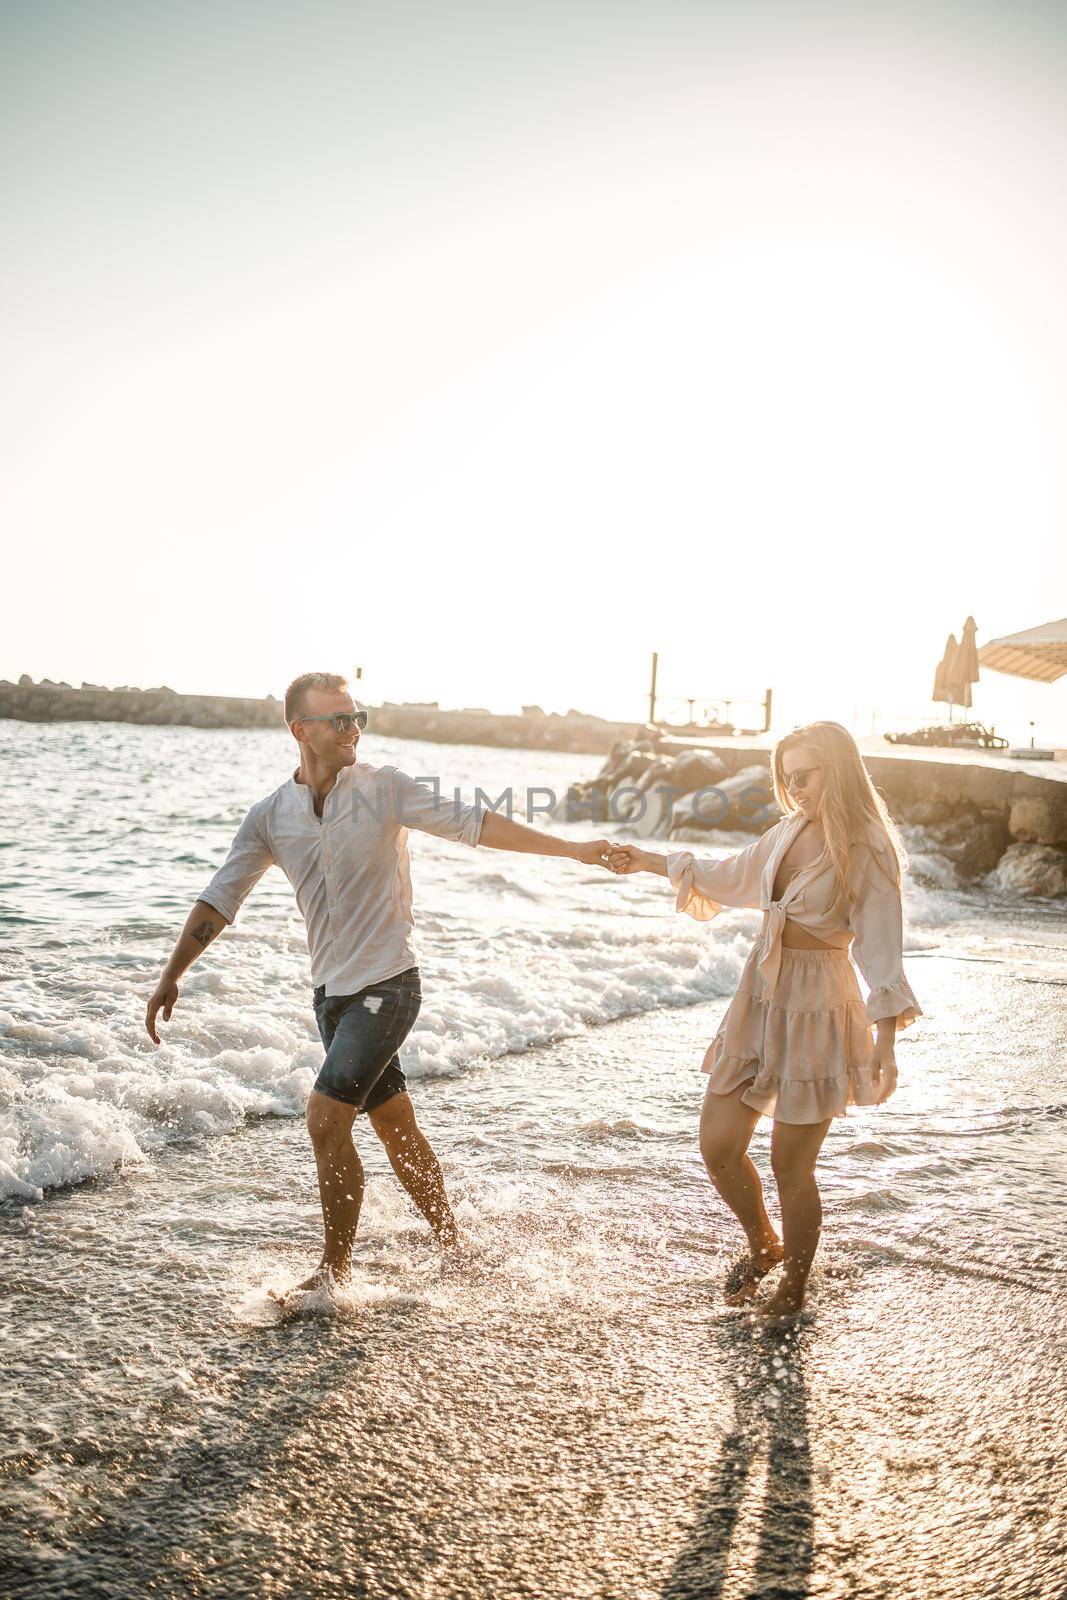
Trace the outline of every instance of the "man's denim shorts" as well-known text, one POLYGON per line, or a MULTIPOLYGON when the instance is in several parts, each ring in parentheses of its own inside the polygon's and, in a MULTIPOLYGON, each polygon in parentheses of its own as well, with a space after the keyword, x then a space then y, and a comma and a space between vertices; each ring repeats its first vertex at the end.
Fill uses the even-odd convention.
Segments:
POLYGON ((370 1113, 395 1095, 406 1091, 406 1079, 397 1053, 419 1014, 421 1003, 421 982, 418 968, 412 968, 396 976, 372 984, 355 994, 326 997, 324 984, 314 991, 315 1014, 327 1055, 314 1086, 318 1093, 370 1113))

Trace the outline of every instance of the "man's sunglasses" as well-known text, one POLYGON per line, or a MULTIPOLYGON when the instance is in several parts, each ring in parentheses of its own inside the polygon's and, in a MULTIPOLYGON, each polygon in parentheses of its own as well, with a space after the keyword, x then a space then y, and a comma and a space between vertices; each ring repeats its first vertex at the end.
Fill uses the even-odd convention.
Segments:
POLYGON ((784 780, 785 789, 790 790, 795 788, 806 789, 810 778, 813 773, 822 770, 820 765, 797 769, 784 780))
POLYGON ((353 726, 362 731, 366 728, 368 720, 367 710, 361 707, 353 713, 329 714, 313 716, 303 716, 293 720, 305 722, 315 722, 319 721, 330 722, 334 732, 340 734, 348 732, 353 726))

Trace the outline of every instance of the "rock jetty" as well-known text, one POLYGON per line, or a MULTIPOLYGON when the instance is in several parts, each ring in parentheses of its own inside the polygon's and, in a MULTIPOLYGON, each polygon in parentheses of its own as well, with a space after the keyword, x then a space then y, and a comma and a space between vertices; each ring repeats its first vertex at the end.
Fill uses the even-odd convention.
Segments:
POLYGON ((150 725, 177 725, 211 728, 276 727, 282 720, 282 703, 270 696, 263 700, 228 697, 180 695, 168 687, 145 689, 126 687, 108 688, 83 682, 77 689, 68 683, 43 679, 37 683, 24 674, 16 684, 0 679, 0 718, 37 722, 68 721, 123 722, 150 725))
MULTIPOLYGON (((264 699, 184 695, 166 687, 144 689, 127 687, 109 688, 84 682, 78 687, 45 679, 37 683, 25 674, 17 683, 0 680, 0 718, 37 722, 66 721, 100 721, 226 729, 282 726, 283 703, 270 695, 264 699)), ((520 715, 499 717, 480 707, 449 711, 434 703, 399 704, 388 702, 370 709, 372 730, 385 736, 455 744, 478 744, 496 747, 544 749, 600 755, 608 752, 618 741, 636 736, 637 725, 614 722, 573 710, 564 715, 544 712, 539 706, 524 706, 520 715)))
MULTIPOLYGON (((935 759, 867 755, 864 762, 912 850, 914 876, 935 883, 984 884, 992 889, 1045 897, 1067 896, 1067 782, 991 765, 941 762, 935 759)), ((772 826, 780 815, 772 793, 769 750, 731 745, 685 745, 648 727, 636 738, 616 744, 598 776, 574 787, 553 808, 556 820, 590 819, 599 825, 618 824, 626 838, 657 838, 688 844, 713 843, 717 829, 757 834, 772 826)))

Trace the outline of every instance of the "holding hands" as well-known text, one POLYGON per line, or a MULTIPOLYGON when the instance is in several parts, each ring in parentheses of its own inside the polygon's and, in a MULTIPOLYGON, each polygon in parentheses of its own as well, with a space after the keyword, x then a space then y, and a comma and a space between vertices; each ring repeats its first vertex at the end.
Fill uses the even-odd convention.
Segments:
POLYGON ((647 871, 664 875, 666 870, 666 858, 644 850, 633 844, 623 844, 614 840, 598 839, 575 846, 575 858, 588 865, 598 865, 617 875, 630 875, 638 872, 647 871))
POLYGON ((656 862, 661 859, 633 844, 621 844, 612 840, 608 846, 605 864, 609 870, 618 875, 628 875, 644 871, 657 871, 656 862))

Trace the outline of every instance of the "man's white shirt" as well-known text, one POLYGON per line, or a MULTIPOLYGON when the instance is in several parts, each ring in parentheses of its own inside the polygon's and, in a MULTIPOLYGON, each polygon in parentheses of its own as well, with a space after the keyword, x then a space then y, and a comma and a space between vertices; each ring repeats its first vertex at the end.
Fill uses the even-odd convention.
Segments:
POLYGON ((293 886, 305 922, 314 985, 325 985, 327 996, 351 994, 417 964, 407 831, 412 828, 475 847, 479 841, 484 813, 438 794, 432 785, 416 781, 393 766, 373 767, 359 763, 341 770, 318 818, 312 789, 292 779, 252 807, 239 828, 226 861, 199 897, 232 923, 247 895, 271 865, 279 866, 293 886))

